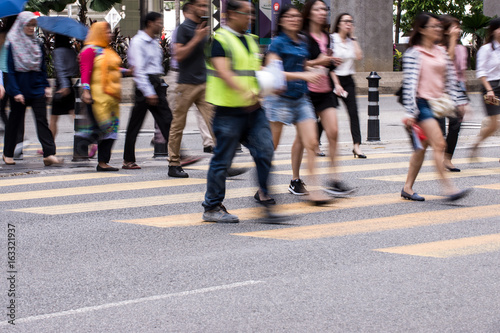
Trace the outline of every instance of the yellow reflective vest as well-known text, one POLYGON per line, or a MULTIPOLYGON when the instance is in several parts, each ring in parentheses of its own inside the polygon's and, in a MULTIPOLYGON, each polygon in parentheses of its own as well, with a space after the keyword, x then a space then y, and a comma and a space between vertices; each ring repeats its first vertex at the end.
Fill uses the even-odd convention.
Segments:
MULTIPOLYGON (((218 41, 222 46, 225 52, 227 58, 229 58, 231 65, 231 69, 235 74, 234 79, 238 85, 244 89, 258 94, 259 88, 257 80, 255 76, 255 71, 260 70, 261 62, 258 45, 250 35, 244 35, 249 48, 248 50, 238 37, 231 32, 221 27, 215 32, 214 39, 218 41)), ((207 61, 207 68, 206 101, 217 106, 232 107, 245 107, 256 103, 250 99, 244 99, 240 93, 230 88, 218 75, 210 61, 207 61)))

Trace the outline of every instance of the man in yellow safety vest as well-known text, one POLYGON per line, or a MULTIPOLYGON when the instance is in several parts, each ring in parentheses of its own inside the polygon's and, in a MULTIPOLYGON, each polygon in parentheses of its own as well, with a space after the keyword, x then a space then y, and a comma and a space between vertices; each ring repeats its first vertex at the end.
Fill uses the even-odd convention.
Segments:
MULTIPOLYGON (((259 87, 255 75, 255 71, 259 70, 261 66, 259 47, 251 36, 245 33, 250 23, 252 13, 250 1, 229 0, 227 4, 227 25, 217 30, 211 46, 207 70, 206 100, 215 106, 215 115, 213 121, 213 131, 217 142, 211 162, 207 177, 207 189, 203 205, 205 209, 203 220, 208 222, 231 223, 239 222, 238 217, 228 213, 222 204, 225 194, 226 172, 230 165, 237 147, 240 142, 248 148, 256 164, 258 177, 259 189, 254 196, 255 200, 266 207, 275 204, 275 200, 269 197, 267 183, 273 155, 273 145, 269 122, 258 100, 259 87)), ((268 209, 269 217, 274 217, 268 209)))

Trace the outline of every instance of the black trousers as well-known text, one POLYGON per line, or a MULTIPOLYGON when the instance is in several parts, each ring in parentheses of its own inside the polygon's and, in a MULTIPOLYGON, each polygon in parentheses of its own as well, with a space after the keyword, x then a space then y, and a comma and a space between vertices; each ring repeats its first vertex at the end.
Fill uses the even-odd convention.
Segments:
POLYGON ((12 96, 10 98, 11 111, 6 128, 4 140, 4 155, 7 157, 13 157, 15 148, 17 142, 18 130, 20 126, 24 126, 25 113, 27 105, 32 107, 35 119, 38 138, 43 150, 43 156, 45 157, 56 154, 56 149, 53 136, 48 126, 47 117, 46 99, 44 96, 33 99, 26 99, 24 104, 16 102, 12 96))
POLYGON ((111 156, 112 147, 115 141, 114 139, 103 139, 105 140, 100 140, 98 143, 98 162, 102 162, 108 164, 110 160, 111 156))
POLYGON ((149 77, 150 81, 154 88, 159 100, 158 104, 155 107, 146 103, 146 99, 142 92, 136 87, 135 92, 135 105, 131 112, 126 134, 123 159, 128 162, 135 162, 135 145, 137 137, 141 128, 147 112, 149 110, 153 116, 163 136, 168 143, 170 128, 172 120, 172 113, 168 105, 166 97, 166 89, 167 87, 159 75, 150 75, 149 77))
POLYGON ((449 117, 448 120, 448 133, 446 133, 446 118, 438 119, 440 126, 444 136, 446 136, 446 141, 447 145, 445 153, 450 155, 452 157, 454 153, 456 147, 461 126, 464 117, 449 117))
MULTIPOLYGON (((3 98, 0 102, 0 116, 2 120, 5 125, 5 127, 7 127, 8 121, 8 117, 6 109, 7 104, 9 100, 10 96, 5 93, 3 98)), ((19 127, 17 130, 17 135, 16 144, 20 143, 24 141, 24 121, 19 123, 19 127)), ((7 73, 3 73, 3 77, 4 87, 6 88, 8 84, 8 77, 7 73)))
POLYGON ((347 98, 339 97, 345 103, 350 121, 350 127, 352 138, 354 144, 361 144, 361 136, 359 118, 358 113, 358 109, 356 99, 356 90, 355 83, 351 75, 347 76, 338 76, 340 84, 343 88, 348 94, 347 98))

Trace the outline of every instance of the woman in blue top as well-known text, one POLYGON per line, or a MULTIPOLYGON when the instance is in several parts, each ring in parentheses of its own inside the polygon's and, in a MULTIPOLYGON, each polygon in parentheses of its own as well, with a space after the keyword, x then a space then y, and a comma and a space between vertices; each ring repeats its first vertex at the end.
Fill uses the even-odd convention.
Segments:
MULTIPOLYGON (((267 96, 264 100, 263 106, 270 121, 273 136, 274 148, 278 146, 283 125, 295 124, 297 132, 297 139, 301 141, 302 146, 296 144, 301 151, 304 147, 307 152, 309 174, 313 177, 313 183, 316 183, 315 170, 316 157, 315 150, 318 146, 316 116, 308 94, 307 82, 317 83, 321 77, 320 73, 305 70, 306 62, 309 57, 308 45, 305 36, 299 34, 302 29, 302 15, 294 6, 284 5, 278 15, 277 35, 272 41, 266 58, 268 63, 274 60, 282 60, 287 84, 287 89, 279 95, 267 96)), ((289 189, 290 193, 308 193, 302 190, 304 186, 298 174, 302 156, 301 152, 292 150, 292 161, 293 177, 289 189)), ((310 201, 314 204, 324 204, 329 202, 328 197, 318 191, 310 194, 310 201)))
POLYGON ((8 48, 8 78, 7 93, 10 97, 11 112, 9 117, 4 139, 3 159, 6 164, 11 165, 15 164, 13 158, 16 141, 17 130, 24 120, 27 106, 31 106, 35 115, 38 138, 42 146, 45 166, 59 164, 64 161, 55 156, 56 150, 54 140, 47 121, 46 98, 51 97, 51 89, 47 80, 45 60, 43 49, 35 34, 36 22, 36 16, 30 12, 21 12, 7 36, 8 48))

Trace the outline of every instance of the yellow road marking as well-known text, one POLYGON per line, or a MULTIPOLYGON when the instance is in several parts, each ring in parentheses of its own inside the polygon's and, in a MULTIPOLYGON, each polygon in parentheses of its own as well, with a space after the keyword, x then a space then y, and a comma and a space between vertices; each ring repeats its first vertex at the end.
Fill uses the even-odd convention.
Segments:
POLYGON ((53 176, 35 177, 14 179, 10 179, 0 180, 0 187, 7 186, 11 186, 24 185, 45 183, 56 182, 70 181, 85 180, 106 178, 119 177, 128 177, 128 175, 107 173, 85 173, 83 174, 79 174, 63 175, 53 176))
POLYGON ((424 243, 397 247, 375 249, 374 251, 419 256, 439 258, 445 258, 470 255, 498 251, 500 250, 500 233, 480 236, 424 243))
MULTIPOLYGON (((406 157, 410 156, 409 154, 396 153, 392 154, 376 154, 370 155, 370 160, 375 159, 380 159, 392 157, 406 157)), ((248 162, 233 163, 231 167, 245 167, 250 168, 255 166, 254 161, 248 162)), ((291 165, 290 157, 286 159, 278 160, 273 160, 272 164, 273 166, 284 165, 291 165)), ((202 170, 208 170, 209 166, 207 165, 198 165, 194 166, 189 166, 185 168, 191 169, 202 170)), ((353 160, 353 156, 340 156, 335 160, 340 161, 353 160)), ((316 162, 330 162, 329 157, 318 157, 316 162)), ((307 165, 305 158, 303 165, 307 165)), ((405 162, 407 167, 409 162, 405 162)))
POLYGON ((55 189, 35 191, 0 194, 0 202, 34 199, 81 195, 127 191, 149 189, 167 187, 182 186, 203 184, 206 183, 206 179, 201 179, 189 178, 187 179, 173 179, 150 181, 136 182, 108 184, 55 189))
POLYGON ((251 232, 234 234, 241 236, 287 240, 301 240, 343 236, 350 235, 370 233, 391 230, 402 229, 432 225, 452 223, 466 220, 470 220, 500 216, 500 205, 459 208, 428 212, 415 213, 363 220, 306 226, 251 232))
MULTIPOLYGON (((60 205, 14 209, 10 211, 39 214, 46 215, 55 215, 76 213, 102 211, 109 210, 142 207, 147 207, 180 203, 188 203, 195 202, 199 204, 203 201, 205 192, 194 192, 190 193, 145 197, 141 197, 139 201, 137 198, 113 200, 60 205)), ((254 195, 257 190, 256 186, 247 188, 231 189, 226 191, 226 199, 245 197, 250 197, 254 195)), ((287 184, 272 186, 270 190, 273 193, 283 193, 288 192, 287 184)), ((309 187, 309 190, 314 190, 314 187, 309 187)))
MULTIPOLYGON (((284 213, 291 216, 339 210, 353 208, 403 203, 408 201, 401 199, 397 193, 391 194, 372 195, 368 196, 340 199, 336 201, 331 205, 322 207, 315 207, 303 202, 279 205, 276 206, 276 211, 284 213)), ((175 227, 201 225, 205 225, 201 218, 202 214, 201 211, 198 213, 175 215, 139 219, 121 220, 114 220, 118 222, 145 225, 157 227, 175 227)), ((262 217, 262 209, 258 208, 245 208, 230 210, 230 213, 239 217, 240 221, 257 219, 262 217)), ((440 197, 429 196, 425 196, 427 200, 435 199, 440 197)))
MULTIPOLYGON (((347 165, 339 165, 336 170, 340 173, 367 171, 391 169, 405 168, 407 169, 409 165, 409 160, 404 162, 385 163, 375 164, 347 165)), ((388 180, 393 181, 392 177, 399 177, 397 181, 400 181, 400 177, 404 176, 401 175, 385 176, 369 178, 364 178, 367 179, 388 180)), ((332 172, 330 167, 325 167, 323 168, 316 168, 316 174, 329 174, 332 172)), ((479 158, 477 163, 483 163, 497 161, 499 158, 479 158)), ((292 170, 273 171, 274 174, 288 175, 292 175, 292 170)), ((455 159, 452 161, 456 164, 461 164, 468 163, 470 159, 464 158, 462 159, 455 159)), ((435 161, 429 160, 428 161, 424 161, 423 166, 433 166, 435 161)), ((307 169, 301 169, 300 174, 305 176, 309 174, 307 169)), ((449 173, 450 177, 461 177, 460 173, 449 173)), ((419 174, 418 179, 420 180, 422 174, 419 174)), ((405 173, 403 180, 403 181, 407 178, 405 173)))
MULTIPOLYGON (((476 176, 483 176, 496 175, 500 174, 500 168, 484 168, 482 169, 462 169, 462 171, 457 173, 451 172, 447 173, 448 178, 460 178, 476 176)), ((400 182, 405 182, 407 175, 405 174, 400 174, 398 175, 394 175, 382 176, 363 178, 364 179, 400 182)), ((424 173, 419 173, 416 181, 421 181, 440 180, 439 175, 435 172, 428 172, 424 173)))
POLYGON ((500 183, 495 183, 497 184, 489 184, 473 186, 476 188, 488 189, 495 190, 500 190, 500 183))
MULTIPOLYGON (((155 149, 152 147, 148 148, 138 148, 134 150, 137 152, 144 152, 151 151, 151 152, 155 149)), ((28 148, 23 148, 23 151, 37 151, 41 149, 41 145, 40 147, 28 148)), ((73 150, 73 147, 71 146, 65 147, 61 147, 57 146, 57 150, 59 151, 64 150, 73 150)), ((57 155, 71 155, 74 153, 72 152, 66 152, 62 153, 57 153, 57 155)), ((113 153, 119 153, 124 151, 122 150, 117 150, 113 149, 112 152, 113 153)))

